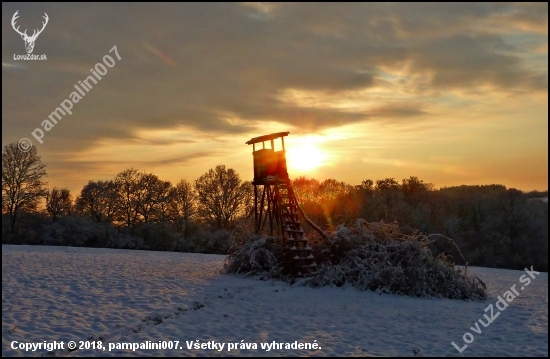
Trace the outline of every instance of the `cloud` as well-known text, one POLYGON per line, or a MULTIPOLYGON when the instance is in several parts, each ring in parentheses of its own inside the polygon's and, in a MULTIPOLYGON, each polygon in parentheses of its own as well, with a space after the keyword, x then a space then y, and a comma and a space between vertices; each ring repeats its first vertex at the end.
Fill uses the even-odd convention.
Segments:
MULTIPOLYGON (((368 3, 204 4, 187 4, 59 3, 23 4, 2 3, 2 21, 7 28, 14 11, 20 10, 22 24, 31 29, 46 11, 51 21, 38 39, 35 52, 48 54, 48 61, 16 62, 12 55, 24 52, 22 39, 11 29, 2 33, 3 143, 28 136, 73 90, 74 85, 91 74, 90 70, 116 45, 122 58, 74 108, 73 112, 46 134, 44 147, 76 153, 85 152, 104 139, 133 143, 137 129, 153 132, 184 127, 203 136, 248 136, 268 132, 274 123, 304 132, 312 132, 368 122, 431 121, 439 99, 462 96, 481 105, 489 98, 514 94, 546 93, 548 86, 547 53, 548 4, 438 3, 368 3), (294 91, 311 97, 297 100, 285 96, 294 91)), ((146 146, 159 146, 163 143, 152 138, 146 146)))
MULTIPOLYGON (((402 73, 412 79, 427 75, 429 80, 409 84, 411 89, 421 90, 473 88, 489 84, 497 89, 520 88, 539 90, 547 88, 545 71, 524 70, 521 56, 499 35, 484 33, 484 23, 491 24, 499 17, 507 16, 538 24, 547 22, 544 16, 529 8, 508 6, 504 9, 486 4, 288 4, 287 5, 254 4, 157 5, 143 4, 129 7, 119 4, 72 4, 42 5, 43 10, 49 8, 50 23, 40 39, 41 47, 51 58, 32 73, 33 90, 26 87, 30 99, 42 94, 39 88, 48 88, 48 107, 42 102, 32 118, 44 118, 72 89, 73 85, 90 74, 89 70, 116 44, 123 58, 75 109, 75 118, 82 122, 91 117, 98 127, 122 133, 121 127, 134 126, 157 128, 168 128, 184 124, 200 130, 224 133, 243 133, 254 130, 254 125, 231 125, 220 114, 231 113, 235 117, 248 120, 266 119, 299 125, 302 118, 313 127, 329 127, 369 119, 369 115, 352 114, 332 109, 298 108, 277 100, 277 94, 287 89, 297 89, 335 92, 358 91, 379 86, 381 69, 402 73), (245 16, 251 12, 270 14, 265 21, 258 21, 245 16)), ((19 75, 12 75, 2 85, 13 90, 4 92, 12 104, 22 101, 17 88, 24 85, 19 75)), ((13 52, 20 41, 10 32, 3 34, 3 48, 13 52)), ((4 4, 4 21, 11 15, 14 5, 4 4)), ((24 9, 30 18, 41 12, 24 9)), ((15 108, 13 118, 24 117, 15 108)))

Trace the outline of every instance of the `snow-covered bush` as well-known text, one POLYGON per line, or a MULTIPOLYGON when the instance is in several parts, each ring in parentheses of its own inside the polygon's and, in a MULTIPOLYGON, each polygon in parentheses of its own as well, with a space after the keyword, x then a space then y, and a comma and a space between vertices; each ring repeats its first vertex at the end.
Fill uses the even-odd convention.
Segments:
MULTIPOLYGON (((387 293, 392 293, 418 297, 434 296, 455 299, 471 299, 482 300, 486 298, 485 285, 477 277, 469 275, 466 270, 455 266, 452 258, 441 254, 435 258, 427 247, 434 237, 416 233, 410 234, 402 234, 397 223, 369 223, 363 220, 358 220, 351 226, 340 225, 325 238, 310 235, 309 241, 319 269, 300 282, 313 287, 336 285, 340 286, 349 285, 362 290, 367 289, 387 293)), ((239 227, 232 233, 231 246, 224 268, 226 273, 238 273, 246 276, 255 275, 275 279, 292 280, 292 262, 287 259, 286 248, 277 243, 273 238, 256 234, 248 228, 239 227)))
POLYGON ((189 236, 188 240, 192 245, 192 251, 199 253, 209 253, 224 254, 228 252, 231 232, 227 230, 223 229, 219 229, 213 230, 205 229, 203 230, 199 230, 195 232, 189 236))
POLYGON ((251 276, 258 275, 276 279, 282 279, 285 267, 283 260, 283 247, 275 243, 273 237, 258 235, 245 226, 238 226, 233 232, 230 241, 230 246, 226 260, 224 264, 224 269, 226 273, 244 274, 246 276, 251 276))
POLYGON ((45 225, 42 236, 42 240, 44 244, 51 245, 74 246, 79 247, 117 247, 118 237, 117 230, 106 223, 96 223, 87 218, 73 215, 74 216, 64 216, 55 222, 45 225))
POLYGON ((168 227, 152 223, 145 223, 138 227, 137 236, 143 240, 144 248, 148 250, 161 251, 173 251, 180 240, 180 236, 177 232, 171 231, 168 227))

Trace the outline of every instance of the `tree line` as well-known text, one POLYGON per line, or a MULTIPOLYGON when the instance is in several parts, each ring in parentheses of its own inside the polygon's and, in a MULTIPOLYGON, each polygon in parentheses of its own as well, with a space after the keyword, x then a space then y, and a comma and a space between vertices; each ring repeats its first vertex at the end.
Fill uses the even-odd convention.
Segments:
POLYGON ((331 179, 323 181, 301 177, 294 180, 293 185, 303 209, 314 222, 330 230, 342 223, 348 223, 360 218, 373 222, 397 222, 404 233, 422 232, 427 234, 436 233, 452 238, 462 253, 458 253, 457 247, 442 238, 431 243, 431 250, 436 254, 443 252, 452 255, 457 263, 464 264, 462 257, 471 265, 502 268, 521 269, 529 265, 548 271, 548 202, 540 199, 548 196, 548 192, 535 191, 527 193, 500 185, 457 186, 434 189, 433 185, 412 176, 399 182, 392 177, 375 181, 368 179, 355 186, 331 179))
POLYGON ((242 180, 235 170, 221 165, 211 169, 192 182, 182 179, 175 185, 168 181, 161 180, 157 175, 132 168, 120 172, 112 180, 90 180, 75 196, 66 188, 47 188, 44 179, 46 168, 34 147, 28 152, 21 152, 14 142, 4 147, 2 158, 2 243, 19 243, 114 247, 144 249, 195 251, 221 253, 227 250, 230 233, 237 220, 248 215, 252 207, 252 184, 242 180), (40 207, 41 201, 45 202, 44 208, 40 207))
MULTIPOLYGON (((2 243, 45 244, 219 253, 226 253, 231 231, 239 220, 253 220, 253 188, 250 182, 242 180, 237 172, 221 164, 190 182, 183 178, 175 184, 162 180, 154 174, 132 168, 124 170, 109 180, 90 180, 75 196, 66 188, 47 188, 45 167, 34 147, 28 152, 21 152, 14 142, 4 147, 2 158, 2 243)), ((372 222, 398 222, 403 232, 439 233, 453 239, 470 265, 520 269, 529 264, 548 271, 548 204, 535 198, 547 196, 547 192, 525 192, 500 185, 460 186, 435 189, 433 185, 412 176, 399 182, 393 178, 375 180, 365 179, 360 185, 352 185, 332 179, 321 181, 300 176, 291 182, 302 209, 313 221, 329 232, 342 223, 349 223, 359 218, 372 222)), ((459 264, 463 260, 455 248, 445 241, 435 241, 431 244, 433 252, 451 254, 459 264)), ((304 223, 305 232, 312 230, 304 223)))

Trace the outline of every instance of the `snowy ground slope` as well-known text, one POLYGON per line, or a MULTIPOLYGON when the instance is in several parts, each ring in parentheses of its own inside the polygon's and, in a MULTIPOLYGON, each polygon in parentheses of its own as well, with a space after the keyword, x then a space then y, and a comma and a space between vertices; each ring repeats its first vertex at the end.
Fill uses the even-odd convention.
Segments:
POLYGON ((349 288, 327 288, 315 289, 218 274, 225 257, 212 255, 103 249, 2 245, 2 356, 45 355, 44 349, 34 353, 11 349, 11 342, 78 341, 101 336, 105 343, 136 342, 167 340, 179 341, 180 350, 98 350, 55 351, 55 355, 152 356, 214 356, 258 355, 373 356, 388 355, 411 356, 416 352, 421 356, 498 356, 548 356, 548 274, 542 273, 521 291, 519 279, 526 272, 480 268, 471 268, 488 286, 490 298, 484 303, 439 299, 421 299, 359 291, 349 288), (521 294, 486 328, 480 325, 481 335, 469 329, 485 314, 484 309, 515 284, 521 294), (258 350, 227 350, 227 343, 223 351, 187 349, 186 341, 197 341, 258 343, 258 350), (312 343, 315 339, 322 349, 312 350, 262 350, 259 344, 276 342, 291 343, 295 341, 312 343), (450 343, 464 346, 463 334, 470 332, 475 340, 460 354, 450 343))

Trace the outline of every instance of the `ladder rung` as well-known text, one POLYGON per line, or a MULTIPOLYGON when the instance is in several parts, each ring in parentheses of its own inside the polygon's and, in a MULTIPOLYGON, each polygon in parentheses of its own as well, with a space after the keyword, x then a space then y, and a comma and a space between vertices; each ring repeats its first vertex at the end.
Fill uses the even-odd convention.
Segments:
POLYGON ((304 233, 302 228, 298 225, 288 225, 285 227, 283 227, 284 230, 288 229, 290 231, 297 231, 294 233, 304 233), (290 227, 291 226, 293 227, 290 227), (297 228, 294 228, 295 227, 297 228))
POLYGON ((304 233, 302 229, 297 230, 293 229, 287 229, 289 228, 285 229, 286 232, 297 233, 304 233))
POLYGON ((296 267, 301 268, 313 268, 317 267, 316 263, 313 263, 309 265, 296 265, 296 267))
POLYGON ((298 254, 295 254, 293 258, 293 260, 298 261, 298 260, 303 261, 310 261, 314 259, 313 255, 311 253, 309 254, 306 253, 306 256, 302 257, 299 257, 298 254))
POLYGON ((281 227, 286 230, 287 228, 291 230, 292 231, 297 231, 302 230, 303 232, 302 226, 301 228, 300 224, 292 224, 286 223, 281 227))

